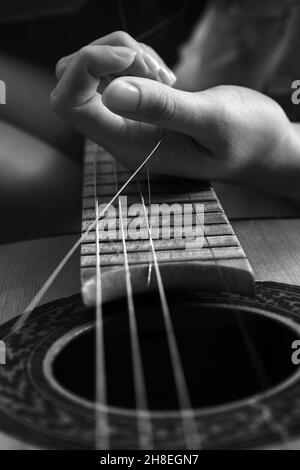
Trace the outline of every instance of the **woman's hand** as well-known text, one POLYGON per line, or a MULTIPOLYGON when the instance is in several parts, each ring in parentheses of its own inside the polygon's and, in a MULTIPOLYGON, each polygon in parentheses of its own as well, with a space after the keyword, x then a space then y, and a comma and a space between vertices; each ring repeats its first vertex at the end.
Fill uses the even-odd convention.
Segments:
POLYGON ((152 158, 150 166, 152 172, 193 178, 222 180, 243 183, 259 187, 291 197, 299 197, 300 155, 300 139, 280 106, 273 100, 255 91, 241 87, 223 86, 192 93, 173 89, 174 77, 156 53, 148 47, 138 43, 126 33, 117 32, 101 39, 59 62, 57 68, 58 85, 52 94, 51 103, 55 112, 75 126, 79 131, 105 148, 129 168, 135 169, 147 156, 165 129, 164 138, 157 152, 152 158))

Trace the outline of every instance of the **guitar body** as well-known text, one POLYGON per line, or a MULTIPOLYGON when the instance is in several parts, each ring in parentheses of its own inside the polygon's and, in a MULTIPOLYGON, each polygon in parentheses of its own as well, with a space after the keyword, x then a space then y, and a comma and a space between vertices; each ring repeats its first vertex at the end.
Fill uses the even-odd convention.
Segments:
MULTIPOLYGON (((195 400, 195 418, 200 430, 201 440, 198 448, 298 448, 297 425, 298 404, 294 396, 298 387, 297 370, 279 365, 280 373, 275 372, 275 385, 266 385, 262 391, 239 388, 244 376, 241 363, 240 375, 229 375, 234 372, 228 368, 228 380, 236 382, 226 389, 226 361, 230 361, 225 352, 226 346, 230 350, 232 319, 223 321, 221 317, 229 308, 235 310, 237 315, 244 309, 258 317, 266 310, 271 323, 249 324, 267 342, 266 355, 281 362, 274 352, 283 343, 286 348, 284 354, 291 358, 291 341, 300 336, 300 290, 293 286, 300 286, 299 272, 300 260, 300 218, 268 218, 264 212, 263 217, 231 220, 235 233, 244 249, 254 272, 257 289, 255 297, 236 294, 193 291, 181 310, 190 311, 193 323, 193 308, 188 309, 189 302, 208 310, 203 325, 193 325, 199 334, 199 342, 204 341, 206 336, 201 336, 201 329, 214 327, 209 322, 221 322, 222 328, 210 344, 212 352, 221 349, 213 357, 215 371, 225 368, 222 392, 222 381, 212 380, 212 386, 218 390, 210 396, 209 387, 203 386, 203 397, 195 400), (237 389, 236 400, 230 396, 237 389)), ((7 358, 16 366, 11 368, 17 384, 13 394, 15 401, 6 420, 1 414, 0 449, 47 448, 92 448, 91 426, 92 415, 90 391, 80 392, 73 376, 65 378, 63 367, 69 357, 62 358, 54 381, 50 369, 59 351, 63 351, 71 338, 90 330, 94 315, 86 310, 81 301, 80 255, 76 252, 47 292, 40 307, 29 316, 27 329, 25 324, 13 341, 12 355, 7 358), (39 328, 46 328, 39 337, 39 328), (81 427, 74 430, 74 423, 81 427)), ((40 287, 77 239, 73 234, 49 238, 7 245, 0 248, 0 270, 1 292, 0 296, 2 337, 9 333, 13 325, 10 321, 24 310, 40 287)), ((111 441, 112 448, 138 448, 139 437, 134 414, 130 410, 130 398, 119 397, 127 394, 126 383, 117 382, 118 396, 114 397, 108 416, 117 435, 111 441), (128 428, 132 432, 128 439, 128 428)), ((174 434, 179 415, 171 409, 165 413, 161 410, 153 413, 153 428, 158 440, 155 448, 182 448, 182 436, 174 434)), ((73 367, 81 380, 88 380, 84 374, 84 366, 91 357, 91 350, 81 357, 78 353, 89 343, 85 340, 70 352, 75 353, 73 367)), ((110 291, 108 316, 123 307, 110 291)), ((145 316, 145 338, 156 335, 156 326, 148 326, 145 316)), ((8 365, 1 365, 1 383, 11 379, 11 374, 5 372, 8 365)), ((172 302, 180 308, 185 296, 177 294, 172 302)), ((114 336, 114 323, 112 323, 111 341, 116 342, 122 337, 114 336)), ((209 371, 203 371, 203 383, 209 381, 209 371)), ((162 408, 164 404, 158 401, 155 405, 162 408)), ((151 295, 145 303, 151 305, 151 295)), ((189 330, 186 337, 193 339, 189 330)), ((116 323, 118 331, 123 325, 116 323)), ((116 362, 122 357, 113 357, 116 362)))

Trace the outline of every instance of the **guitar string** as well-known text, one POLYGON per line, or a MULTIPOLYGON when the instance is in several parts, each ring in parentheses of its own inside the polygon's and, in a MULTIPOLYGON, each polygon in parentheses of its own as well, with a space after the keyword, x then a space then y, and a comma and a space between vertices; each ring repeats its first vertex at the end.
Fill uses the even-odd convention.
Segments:
MULTIPOLYGON (((151 198, 150 179, 149 169, 148 166, 146 167, 147 183, 148 199, 149 215, 149 224, 151 232, 152 234, 152 217, 151 213, 152 207, 151 198)), ((152 273, 152 260, 150 257, 149 262, 148 271, 147 282, 147 286, 150 286, 152 273)), ((151 246, 149 246, 149 251, 151 254, 151 246)))
POLYGON ((197 423, 191 401, 181 360, 173 325, 160 270, 157 256, 150 227, 148 221, 148 217, 147 210, 139 182, 138 183, 139 191, 143 207, 145 220, 149 238, 149 243, 151 248, 158 289, 165 327, 168 346, 170 353, 171 362, 173 375, 175 380, 176 391, 179 404, 179 411, 182 421, 186 447, 188 449, 198 449, 202 447, 201 442, 201 438, 198 431, 197 423))
MULTIPOLYGON (((83 241, 85 241, 91 231, 95 229, 96 219, 88 225, 86 229, 69 250, 47 279, 34 297, 19 317, 12 329, 12 332, 16 332, 24 325, 30 314, 38 305, 46 293, 69 260, 75 252, 80 246, 83 241)), ((161 137, 153 148, 137 169, 133 172, 120 189, 99 213, 98 221, 100 220, 108 209, 116 200, 124 190, 142 169, 156 152, 161 143, 161 137)))
MULTIPOLYGON (((119 222, 121 230, 123 250, 124 260, 124 268, 126 288, 130 333, 131 355, 133 366, 134 389, 137 415, 139 445, 140 449, 153 449, 153 434, 151 418, 148 403, 143 365, 137 326, 135 306, 134 304, 130 270, 129 266, 124 225, 123 220, 123 213, 121 199, 118 199, 119 215, 119 222)), ((116 190, 117 191, 119 185, 115 158, 113 161, 116 190)))
POLYGON ((95 425, 95 448, 102 450, 110 449, 109 425, 108 421, 107 404, 106 372, 105 357, 105 345, 102 300, 101 260, 100 255, 99 224, 99 212, 98 189, 97 181, 98 167, 98 152, 94 152, 93 176, 94 190, 95 224, 96 261, 96 303, 95 348, 96 356, 95 360, 96 372, 95 382, 96 388, 95 425), (103 409, 101 410, 99 405, 102 405, 103 409))
MULTIPOLYGON (((147 216, 147 211, 144 200, 139 181, 137 177, 139 191, 143 206, 144 214, 148 221, 147 224, 149 240, 149 246, 150 252, 152 256, 149 261, 148 275, 147 280, 147 286, 149 286, 151 281, 152 267, 153 266, 152 259, 157 260, 152 234, 152 222, 151 211, 152 207, 151 194, 151 188, 149 167, 147 165, 146 170, 147 180, 148 202, 148 219, 147 216), (153 249, 155 253, 153 254, 153 249)), ((198 432, 197 422, 193 412, 191 419, 193 420, 192 427, 190 421, 188 423, 188 431, 189 432, 185 431, 185 439, 186 443, 191 442, 191 447, 193 447, 193 442, 197 441, 196 442, 196 447, 201 448, 202 446, 201 439, 198 432), (193 434, 192 440, 190 440, 189 430, 190 428, 192 433, 196 427, 196 435, 193 434)), ((180 356, 178 350, 179 361, 180 359, 180 364, 183 375, 183 381, 185 385, 188 395, 187 397, 189 402, 184 405, 185 407, 190 404, 190 409, 192 410, 191 402, 185 379, 181 362, 180 356)), ((171 361, 177 369, 176 359, 171 357, 171 361)), ((159 265, 157 261, 157 266, 160 275, 159 265)), ((166 316, 171 319, 170 314, 166 316)), ((163 306, 162 299, 160 304, 163 306)), ((184 426, 186 423, 184 420, 183 422, 184 426)), ((176 342, 175 333, 174 338, 176 342)), ((162 298, 160 294, 160 300, 162 298)), ((177 345, 175 342, 175 348, 177 345)), ((170 350, 170 356, 171 354, 171 348, 170 350)), ((171 324, 172 328, 174 326, 171 324)), ((187 418, 190 420, 190 417, 187 418)))
MULTIPOLYGON (((180 412, 182 419, 186 445, 187 449, 199 448, 201 440, 198 432, 197 423, 194 414, 189 394, 181 361, 172 322, 166 297, 161 276, 155 249, 152 237, 151 216, 151 195, 149 169, 146 167, 147 175, 148 201, 150 210, 150 225, 148 220, 149 215, 146 208, 139 181, 137 180, 140 196, 142 201, 149 239, 149 243, 152 254, 162 309, 166 331, 167 339, 175 381, 177 394, 180 408, 180 412)), ((148 31, 136 38, 138 41, 145 38, 159 28, 150 28, 148 31)), ((152 261, 150 258, 148 270, 147 285, 149 285, 151 280, 152 266, 152 261)), ((121 17, 125 29, 127 32, 127 26, 125 13, 123 9, 120 9, 121 17)), ((168 21, 160 23, 162 26, 170 23, 178 17, 178 13, 168 21)), ((185 1, 183 10, 189 2, 185 1)), ((118 0, 120 5, 122 0, 118 0)), ((179 13, 181 15, 181 8, 179 13)))
MULTIPOLYGON (((82 235, 67 253, 60 263, 57 266, 52 273, 32 300, 25 309, 16 323, 13 328, 13 331, 17 330, 22 327, 25 322, 32 311, 40 302, 43 297, 66 264, 69 260, 73 254, 79 247, 82 241, 84 241, 88 234, 94 227, 94 223, 91 223, 86 230, 82 235)), ((160 142, 157 145, 144 161, 140 167, 134 172, 128 180, 119 191, 119 195, 117 193, 107 205, 105 209, 99 214, 99 220, 103 215, 108 208, 116 199, 130 182, 147 162, 155 151, 160 142)), ((141 35, 136 39, 141 39, 143 35, 141 35)), ((147 35, 151 33, 150 30, 147 35)), ((155 29, 153 27, 152 31, 155 29)))
MULTIPOLYGON (((252 362, 253 363, 261 383, 266 383, 266 377, 262 379, 265 374, 263 365, 256 351, 249 333, 246 328, 243 321, 241 325, 241 319, 237 317, 237 322, 241 331, 242 336, 252 362)), ((279 435, 280 439, 287 448, 289 448, 287 441, 290 437, 287 429, 275 420, 271 408, 262 403, 258 403, 256 399, 252 403, 258 408, 260 407, 264 415, 267 422, 269 422, 269 426, 275 431, 275 434, 279 435)), ((188 8, 190 2, 187 0, 183 6, 180 14, 180 11, 171 18, 164 20, 160 23, 147 31, 136 38, 137 41, 145 40, 145 38, 151 35, 178 18, 182 15, 183 16, 188 8)), ((215 259, 215 264, 216 264, 224 282, 226 280, 222 270, 215 259)), ((124 21, 126 21, 125 16, 125 12, 123 12, 124 21)), ((208 240, 204 233, 204 236, 208 245, 208 240)), ((224 289, 229 292, 227 285, 224 289)), ((213 248, 211 251, 214 258, 213 248)))
MULTIPOLYGON (((237 312, 233 312, 250 359, 253 365, 262 389, 270 384, 269 378, 262 361, 254 345, 250 334, 242 316, 240 316, 237 312)), ((252 399, 248 401, 252 407, 257 410, 260 411, 263 418, 267 423, 271 431, 278 436, 284 447, 289 450, 288 440, 290 436, 286 428, 277 422, 270 407, 256 399, 252 399)), ((212 257, 216 266, 225 292, 230 293, 230 291, 226 277, 215 255, 212 246, 211 251, 212 257)), ((190 193, 187 194, 199 223, 201 224, 197 211, 191 197, 190 193)), ((208 238, 203 230, 207 245, 209 247, 208 238)))
MULTIPOLYGON (((149 241, 159 292, 165 326, 166 327, 167 339, 170 352, 173 372, 175 380, 181 414, 184 427, 186 447, 193 450, 195 442, 196 448, 201 446, 201 439, 198 432, 197 424, 191 402, 179 353, 170 313, 164 289, 158 262, 152 236, 152 229, 149 223, 147 211, 145 204, 144 198, 142 194, 139 181, 138 182, 140 196, 142 201, 147 228, 149 236, 149 241)), ((162 28, 170 24, 184 14, 191 1, 187 0, 175 15, 168 19, 164 20, 137 37, 136 38, 137 42, 145 39, 162 28)), ((151 222, 151 201, 150 178, 148 166, 147 167, 147 177, 148 197, 150 212, 150 224, 151 222)), ((152 268, 151 259, 149 263, 147 284, 150 284, 152 268)), ((124 25, 127 31, 125 12, 123 12, 124 25)))
MULTIPOLYGON (((249 331, 242 315, 240 315, 236 312, 234 312, 236 321, 240 330, 244 343, 245 344, 251 361, 253 365, 262 388, 271 387, 271 382, 259 353, 256 349, 249 331)), ((272 410, 270 407, 261 401, 259 403, 257 399, 254 399, 249 402, 256 410, 260 410, 263 418, 269 426, 270 430, 276 435, 278 436, 283 445, 286 450, 291 450, 288 442, 290 437, 287 429, 280 423, 274 417, 272 410)))
MULTIPOLYGON (((30 314, 38 305, 55 280, 69 260, 82 243, 86 238, 91 230, 95 229, 95 220, 87 228, 84 232, 73 245, 53 271, 39 290, 20 315, 12 330, 13 331, 18 331, 24 324, 28 318, 30 314)), ((139 172, 147 163, 155 152, 159 146, 161 141, 159 140, 152 150, 142 163, 129 178, 121 188, 118 192, 101 212, 99 215, 99 219, 103 216, 106 211, 110 206, 119 196, 126 187, 134 178, 139 172)))
POLYGON ((167 301, 164 289, 157 256, 153 240, 152 233, 151 206, 151 189, 149 169, 147 165, 146 171, 147 175, 148 207, 148 211, 145 202, 144 197, 142 193, 139 179, 137 176, 137 184, 143 207, 144 215, 146 221, 149 240, 149 248, 152 255, 149 261, 147 284, 149 287, 151 276, 152 258, 154 262, 154 266, 159 277, 160 282, 156 274, 159 290, 160 299, 166 328, 167 340, 169 348, 173 373, 175 380, 175 384, 182 418, 185 437, 186 447, 189 448, 202 447, 201 440, 198 430, 197 423, 193 410, 189 394, 182 363, 179 352, 175 334, 167 301))

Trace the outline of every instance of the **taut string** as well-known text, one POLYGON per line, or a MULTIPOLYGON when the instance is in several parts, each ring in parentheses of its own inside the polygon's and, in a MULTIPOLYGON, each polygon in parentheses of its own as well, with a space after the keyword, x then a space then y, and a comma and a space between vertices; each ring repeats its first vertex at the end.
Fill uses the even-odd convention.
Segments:
MULTIPOLYGON (((85 239, 90 231, 94 229, 100 219, 104 214, 108 208, 117 198, 143 167, 155 152, 161 142, 161 139, 141 165, 131 176, 107 205, 102 212, 97 214, 99 207, 97 203, 96 217, 95 221, 90 224, 86 230, 68 252, 49 277, 26 308, 12 330, 17 330, 23 326, 32 310, 38 305, 43 297, 54 281, 76 250, 85 239)), ((273 432, 278 434, 285 446, 288 446, 287 441, 289 437, 288 431, 279 423, 274 419, 271 408, 253 398, 253 405, 256 409, 260 410, 264 418, 269 425, 273 432)), ((170 18, 164 20, 138 36, 135 40, 143 40, 177 19, 184 14, 191 1, 187 0, 177 13, 170 18)), ((152 250, 155 270, 159 287, 163 287, 161 280, 153 242, 152 238, 149 235, 150 246, 152 250)), ((254 357, 249 343, 244 334, 243 336, 249 352, 250 356, 254 362, 257 362, 256 351, 254 357)), ((119 10, 122 11, 121 19, 125 30, 127 30, 126 21, 123 6, 119 0, 119 10)), ((164 297, 164 307, 167 306, 167 314, 169 314, 168 307, 165 299, 164 290, 162 290, 164 297)), ((263 374, 260 366, 260 371, 259 375, 261 379, 263 374)), ((217 262, 218 270, 222 271, 217 262)), ((151 230, 149 226, 149 232, 151 235, 151 230)), ((224 279, 223 271, 221 274, 224 279)), ((100 261, 98 265, 100 270, 100 261)), ((151 268, 149 266, 149 273, 151 268)), ((148 219, 146 216, 148 225, 148 219)))
MULTIPOLYGON (((119 199, 119 221, 122 237, 124 260, 124 267, 126 287, 128 312, 129 319, 130 335, 131 352, 133 367, 134 388, 139 436, 139 443, 140 449, 153 449, 153 434, 151 416, 149 411, 144 372, 137 327, 136 314, 134 303, 130 271, 127 252, 126 241, 123 219, 122 206, 120 198, 119 199)), ((118 190, 118 179, 115 160, 114 161, 114 170, 116 185, 116 190, 118 190)))
POLYGON ((97 154, 95 151, 94 156, 93 172, 94 191, 95 221, 96 223, 95 229, 96 257, 96 312, 95 345, 96 356, 95 360, 96 370, 95 385, 96 385, 95 428, 95 448, 102 450, 109 449, 110 447, 109 428, 107 406, 106 372, 105 361, 104 327, 103 317, 102 300, 101 264, 100 253, 99 226, 99 207, 97 191, 97 154), (102 405, 101 409, 99 405, 102 405))
POLYGON ((197 449, 201 448, 201 438, 199 434, 196 420, 189 393, 182 364, 170 313, 167 301, 155 248, 148 220, 147 208, 141 191, 139 183, 138 183, 140 195, 143 207, 146 224, 149 236, 149 242, 152 253, 154 268, 156 276, 159 294, 162 310, 168 346, 170 353, 173 374, 174 376, 179 406, 179 411, 181 416, 186 446, 187 449, 197 449))
MULTIPOLYGON (((270 386, 270 381, 259 354, 255 348, 250 334, 242 316, 239 315, 239 313, 234 311, 234 315, 237 323, 249 356, 254 368, 262 388, 270 386)), ((251 406, 262 413, 262 415, 272 432, 278 436, 284 447, 288 450, 289 446, 288 442, 289 434, 287 430, 281 424, 277 422, 273 415, 271 408, 256 399, 250 400, 251 406)), ((213 259, 218 271, 221 282, 225 291, 226 292, 230 293, 230 289, 228 287, 228 283, 224 274, 216 259, 212 247, 211 251, 213 259)), ((189 192, 188 196, 193 208, 195 215, 200 223, 199 217, 189 192)), ((209 247, 208 239, 204 234, 208 247, 209 247)))
MULTIPOLYGON (((147 181, 148 197, 149 217, 149 225, 151 233, 152 233, 152 229, 151 206, 151 196, 150 181, 150 177, 148 165, 146 169, 147 175, 147 181)), ((147 281, 147 285, 149 286, 151 281, 152 269, 152 261, 150 258, 149 264, 147 281)), ((151 246, 149 246, 149 250, 151 251, 151 246)))
POLYGON ((116 200, 128 185, 136 176, 147 163, 154 154, 160 145, 162 140, 162 136, 158 142, 140 165, 131 175, 119 190, 101 211, 98 216, 98 219, 91 222, 78 240, 74 244, 54 270, 28 305, 23 312, 14 326, 12 331, 16 331, 22 327, 30 314, 37 306, 71 257, 81 244, 87 237, 90 232, 95 229, 97 221, 101 219, 107 210, 116 200))

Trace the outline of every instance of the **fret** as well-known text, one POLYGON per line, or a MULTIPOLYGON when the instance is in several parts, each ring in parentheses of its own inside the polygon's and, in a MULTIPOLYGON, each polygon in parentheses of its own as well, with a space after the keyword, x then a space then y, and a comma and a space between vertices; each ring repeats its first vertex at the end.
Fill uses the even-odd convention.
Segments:
MULTIPOLYGON (((100 166, 98 164, 97 175, 97 176, 106 178, 111 179, 115 176, 115 171, 111 164, 102 164, 100 170, 100 166)), ((94 164, 85 165, 84 174, 85 177, 89 177, 94 175, 94 164)), ((126 181, 130 176, 132 173, 126 169, 122 169, 124 170, 118 170, 118 176, 126 181)))
MULTIPOLYGON (((218 224, 224 224, 228 223, 225 214, 222 212, 215 212, 210 213, 204 213, 204 222, 206 225, 213 224, 213 225, 218 224)), ((144 217, 139 218, 140 223, 139 224, 140 228, 136 229, 139 233, 143 231, 143 227, 147 225, 144 217)), ((86 230, 91 224, 94 221, 88 220, 82 220, 82 231, 86 230)), ((186 228, 195 227, 196 218, 197 218, 195 214, 193 214, 194 225, 186 224, 186 228)), ((133 219, 123 218, 124 223, 130 227, 130 222, 133 219)), ((177 218, 175 220, 175 224, 182 226, 182 220, 177 218)), ((114 228, 119 228, 119 220, 115 220, 114 228)), ((158 226, 162 227, 162 224, 153 223, 153 228, 158 226)), ((106 223, 102 218, 99 222, 100 226, 106 223)))
MULTIPOLYGON (((180 205, 176 211, 170 211, 169 206, 160 206, 156 212, 152 212, 151 219, 151 223, 157 225, 162 215, 169 216, 174 220, 174 224, 182 223, 182 216, 192 216, 193 223, 195 223, 196 216, 194 207, 191 203, 190 205, 182 206, 180 205)), ((202 202, 205 214, 218 212, 224 214, 224 213, 218 201, 214 202, 202 202)), ((82 217, 83 221, 90 221, 95 219, 95 209, 84 209, 82 217)), ((103 218, 108 220, 113 217, 119 218, 119 211, 118 207, 115 207, 114 214, 108 211, 104 214, 103 218)), ((135 216, 128 214, 126 218, 123 213, 123 220, 126 224, 130 222, 135 216)), ((150 217, 150 211, 149 206, 146 205, 147 210, 150 217)), ((144 214, 140 217, 144 220, 144 214)))
MULTIPOLYGON (((238 284, 243 277, 251 281, 252 273, 250 264, 246 257, 240 258, 228 258, 219 260, 215 259, 213 263, 210 259, 205 259, 200 262, 196 260, 191 260, 191 271, 196 267, 196 269, 202 268, 202 270, 208 277, 216 270, 216 266, 218 266, 218 275, 214 277, 220 279, 225 273, 229 278, 229 272, 238 284), (226 269, 230 270, 226 274, 226 269)), ((95 266, 81 266, 81 271, 82 283, 84 283, 95 277, 95 266)), ((123 265, 109 265, 103 266, 102 264, 101 270, 104 275, 107 274, 114 275, 114 273, 124 273, 123 265)), ((139 265, 130 265, 133 267, 141 268, 144 273, 148 273, 149 263, 139 265)), ((174 266, 182 265, 186 262, 182 261, 180 262, 173 262, 174 266)), ((251 290, 246 286, 245 292, 251 294, 251 290)), ((204 276, 203 283, 208 279, 204 276)), ((231 292, 239 292, 238 288, 237 290, 231 292)), ((211 291, 216 291, 213 287, 211 291)), ((166 265, 168 263, 164 263, 162 266, 166 265)), ((243 289, 239 289, 242 293, 243 289)))
MULTIPOLYGON (((205 237, 216 236, 224 236, 233 235, 234 233, 233 229, 230 224, 214 224, 210 225, 204 225, 203 232, 205 237)), ((91 230, 88 234, 86 234, 85 238, 82 243, 82 248, 85 243, 95 243, 95 230, 91 230)), ((176 239, 176 237, 180 237, 182 234, 182 228, 171 228, 171 234, 170 232, 171 239, 176 239)), ((140 232, 140 239, 144 240, 148 240, 149 238, 148 230, 146 229, 140 232)), ((107 232, 100 231, 100 239, 102 235, 102 246, 105 242, 105 236, 107 232)))
MULTIPOLYGON (((159 263, 186 261, 218 260, 231 259, 242 259, 246 257, 243 251, 240 247, 225 247, 223 248, 212 248, 208 250, 194 250, 190 249, 180 250, 175 250, 157 251, 157 259, 159 263)), ((149 264, 152 260, 152 254, 149 250, 148 252, 128 252, 128 261, 130 265, 135 264, 149 264)), ((103 254, 101 257, 101 266, 115 266, 117 265, 124 266, 124 255, 123 254, 103 254)), ((87 255, 81 257, 81 267, 96 267, 96 257, 94 256, 87 255)))
POLYGON ((104 162, 111 163, 114 159, 114 157, 96 144, 89 142, 85 149, 85 163, 87 164, 92 163, 94 162, 95 154, 97 158, 101 163, 106 163, 104 162))
MULTIPOLYGON (((203 249, 214 247, 214 248, 221 247, 231 247, 238 246, 238 241, 236 236, 232 235, 228 235, 226 236, 216 236, 206 237, 203 241, 203 249)), ((154 241, 154 246, 156 251, 186 249, 186 244, 189 239, 173 239, 171 245, 169 240, 163 240, 159 239, 154 241)), ((100 243, 101 254, 115 254, 123 253, 123 246, 122 241, 109 241, 107 240, 100 243)), ((144 240, 127 240, 126 245, 128 252, 136 252, 149 251, 150 247, 148 238, 144 240)), ((82 245, 81 253, 83 256, 96 254, 96 247, 95 243, 87 243, 82 245)))
MULTIPOLYGON (((213 193, 212 194, 211 190, 197 193, 185 194, 168 194, 167 197, 163 194, 151 194, 151 203, 154 204, 169 203, 167 204, 182 203, 200 203, 206 201, 210 201, 216 200, 213 193)), ((83 196, 83 209, 94 208, 94 198, 87 196, 83 196)), ((128 195, 127 198, 128 205, 142 202, 139 195, 128 195)), ((99 204, 107 204, 111 198, 115 195, 116 191, 115 192, 105 196, 99 196, 98 199, 99 204)), ((143 196, 145 197, 145 202, 147 202, 147 197, 143 196)), ((117 205, 116 200, 113 205, 117 205)))

